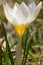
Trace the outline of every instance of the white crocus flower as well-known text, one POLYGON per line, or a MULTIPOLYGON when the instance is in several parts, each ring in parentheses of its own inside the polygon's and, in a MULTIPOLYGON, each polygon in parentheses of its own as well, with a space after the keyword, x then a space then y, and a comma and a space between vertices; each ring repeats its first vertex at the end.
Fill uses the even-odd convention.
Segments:
POLYGON ((20 5, 17 2, 14 4, 14 7, 12 8, 7 3, 3 5, 4 8, 5 15, 8 20, 11 24, 13 24, 13 25, 19 25, 18 27, 16 26, 16 28, 18 32, 18 29, 21 29, 19 30, 19 35, 21 33, 20 30, 22 31, 24 30, 25 26, 24 26, 24 29, 23 26, 22 26, 22 28, 20 27, 20 25, 26 25, 26 24, 29 24, 32 23, 37 17, 41 9, 42 6, 42 2, 39 3, 36 7, 35 3, 33 2, 27 6, 23 1, 20 5), (23 29, 23 30, 22 30, 23 29))
POLYGON ((36 6, 34 2, 33 2, 29 5, 27 6, 23 1, 20 5, 16 2, 13 8, 13 9, 7 4, 8 3, 4 4, 4 9, 5 15, 9 22, 13 23, 11 24, 16 24, 14 23, 18 24, 22 25, 20 24, 25 24, 30 23, 34 21, 38 15, 40 11, 42 6, 42 2, 41 2, 36 6))
MULTIPOLYGON (((11 24, 13 24, 16 31, 19 35, 19 36, 23 36, 21 35, 23 34, 25 29, 27 25, 28 24, 32 23, 36 18, 38 15, 40 11, 42 6, 42 2, 41 2, 36 6, 34 2, 33 2, 29 5, 27 6, 23 1, 20 5, 16 2, 13 8, 13 10, 7 3, 3 5, 5 14, 6 17, 11 24)), ((16 50, 16 65, 20 65, 18 64, 21 63, 22 50, 21 45, 21 38, 20 41, 17 45, 16 50)))

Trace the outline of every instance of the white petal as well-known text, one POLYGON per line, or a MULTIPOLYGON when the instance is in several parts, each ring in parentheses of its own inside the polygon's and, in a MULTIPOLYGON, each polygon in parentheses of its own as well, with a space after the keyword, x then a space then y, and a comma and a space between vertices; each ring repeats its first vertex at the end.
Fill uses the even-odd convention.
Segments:
POLYGON ((12 23, 13 23, 12 20, 13 22, 13 17, 12 19, 11 13, 6 5, 4 4, 3 6, 5 14, 6 17, 8 21, 12 23))
POLYGON ((20 6, 20 8, 25 18, 29 15, 30 12, 27 6, 23 1, 20 6))
POLYGON ((15 18, 16 14, 16 12, 19 8, 19 5, 16 1, 15 4, 13 8, 12 13, 13 18, 15 18))
POLYGON ((36 7, 35 2, 33 2, 29 5, 28 6, 28 7, 31 13, 32 13, 35 7, 36 7))
POLYGON ((6 7, 8 7, 11 12, 12 9, 8 4, 6 1, 6 7))
POLYGON ((11 16, 12 16, 12 10, 8 4, 6 4, 6 8, 11 16))
POLYGON ((25 19, 20 9, 18 8, 15 15, 15 18, 19 24, 22 24, 23 23, 25 19))
POLYGON ((12 16, 14 16, 12 17, 16 19, 16 24, 22 24, 24 22, 25 18, 20 8, 20 5, 17 3, 15 3, 15 7, 14 5, 12 16))
POLYGON ((13 8, 13 12, 15 12, 19 6, 19 5, 16 1, 13 8))
POLYGON ((33 22, 37 17, 40 11, 42 6, 42 2, 40 2, 35 9, 32 14, 31 16, 30 14, 30 18, 29 16, 26 21, 29 23, 33 22))
POLYGON ((24 20, 24 17, 20 9, 19 6, 17 6, 19 4, 15 3, 15 6, 16 6, 15 8, 15 10, 12 10, 8 4, 6 3, 6 5, 5 4, 3 6, 4 8, 5 15, 8 21, 11 22, 13 24, 15 23, 15 24, 22 24, 24 20), (17 8, 17 9, 16 9, 17 8))

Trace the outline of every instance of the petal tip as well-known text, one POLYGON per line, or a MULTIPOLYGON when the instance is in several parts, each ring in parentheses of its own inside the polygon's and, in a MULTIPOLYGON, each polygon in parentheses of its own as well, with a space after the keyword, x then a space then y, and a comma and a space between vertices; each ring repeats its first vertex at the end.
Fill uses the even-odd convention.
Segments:
POLYGON ((42 6, 42 1, 40 1, 39 6, 42 6))

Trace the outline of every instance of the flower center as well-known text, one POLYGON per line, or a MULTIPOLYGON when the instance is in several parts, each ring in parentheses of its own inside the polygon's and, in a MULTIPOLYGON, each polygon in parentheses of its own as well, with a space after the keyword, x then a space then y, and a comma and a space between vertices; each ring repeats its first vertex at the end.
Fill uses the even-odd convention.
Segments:
POLYGON ((26 28, 26 25, 14 25, 14 28, 16 32, 17 32, 19 36, 22 36, 26 28))

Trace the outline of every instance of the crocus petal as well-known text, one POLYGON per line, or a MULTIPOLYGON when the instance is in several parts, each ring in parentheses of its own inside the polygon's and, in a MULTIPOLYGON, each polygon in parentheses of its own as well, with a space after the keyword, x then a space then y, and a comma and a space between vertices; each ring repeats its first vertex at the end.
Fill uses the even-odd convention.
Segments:
POLYGON ((15 13, 19 6, 19 5, 16 1, 13 8, 13 12, 15 13))
POLYGON ((26 21, 28 21, 25 23, 30 23, 34 21, 37 17, 40 11, 42 6, 42 2, 40 2, 36 7, 33 12, 30 16, 31 17, 28 17, 26 21))
POLYGON ((12 15, 14 19, 15 17, 16 14, 15 14, 18 8, 19 5, 16 1, 15 3, 12 11, 12 15))
POLYGON ((6 3, 4 6, 3 4, 5 15, 8 21, 12 24, 16 23, 16 20, 14 16, 13 18, 13 13, 14 15, 12 8, 10 8, 10 6, 6 3))
POLYGON ((3 5, 4 9, 5 15, 9 22, 11 22, 13 24, 19 24, 17 25, 21 24, 19 25, 24 24, 30 23, 34 21, 38 15, 41 9, 42 3, 41 1, 37 6, 36 6, 34 2, 32 3, 28 6, 23 2, 19 5, 18 3, 15 3, 14 8, 13 6, 13 10, 7 3, 3 5))
POLYGON ((28 6, 28 7, 31 13, 33 12, 33 11, 36 6, 34 2, 33 2, 29 5, 28 6))
POLYGON ((18 24, 22 24, 23 23, 25 19, 20 9, 18 8, 16 12, 15 19, 17 20, 18 24))
POLYGON ((14 20, 13 22, 16 24, 21 24, 22 22, 23 20, 24 22, 24 17, 19 7, 19 5, 16 1, 15 4, 11 13, 12 16, 14 20))
POLYGON ((6 7, 8 7, 11 12, 12 9, 8 4, 6 1, 6 7))
POLYGON ((20 6, 20 8, 25 18, 27 18, 27 16, 28 16, 30 12, 27 6, 23 1, 20 6))
POLYGON ((12 22, 13 20, 13 19, 11 15, 11 12, 9 11, 7 6, 5 5, 3 5, 4 10, 5 14, 6 17, 8 21, 12 23, 14 22, 12 22))
POLYGON ((16 20, 16 24, 22 24, 23 23, 25 18, 24 17, 24 16, 20 8, 20 5, 17 3, 15 3, 12 14, 13 18, 17 19, 16 20))

